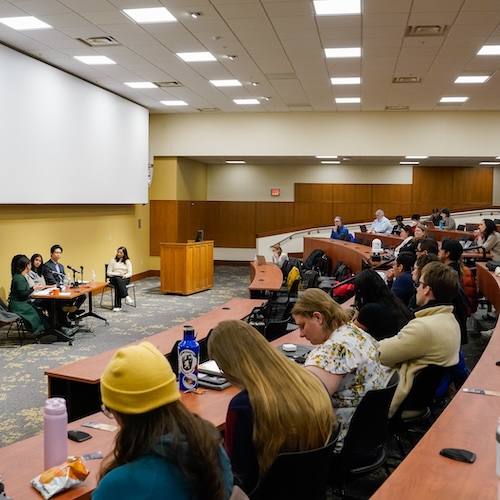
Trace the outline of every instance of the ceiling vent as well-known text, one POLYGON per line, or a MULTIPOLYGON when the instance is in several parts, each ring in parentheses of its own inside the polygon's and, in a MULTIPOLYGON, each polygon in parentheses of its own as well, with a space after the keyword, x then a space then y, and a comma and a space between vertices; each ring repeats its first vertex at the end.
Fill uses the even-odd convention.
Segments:
POLYGON ((91 37, 86 39, 82 38, 78 38, 78 40, 87 45, 91 47, 100 47, 113 46, 117 46, 122 45, 116 40, 110 36, 102 36, 98 37, 91 37))
POLYGON ((220 109, 218 108, 198 108, 198 111, 202 113, 213 113, 220 112, 220 109))
POLYGON ((442 36, 446 35, 450 27, 446 25, 416 25, 414 26, 408 26, 406 32, 406 36, 412 37, 425 36, 442 36))
POLYGON ((152 82, 159 87, 164 88, 168 88, 183 87, 185 86, 181 83, 177 81, 167 81, 163 82, 152 82))
POLYGON ((388 111, 407 111, 409 110, 409 106, 399 105, 396 105, 392 106, 386 106, 385 110, 388 111))
POLYGON ((422 79, 421 77, 411 76, 405 76, 401 77, 397 77, 393 78, 393 83, 400 84, 417 83, 421 83, 422 79))

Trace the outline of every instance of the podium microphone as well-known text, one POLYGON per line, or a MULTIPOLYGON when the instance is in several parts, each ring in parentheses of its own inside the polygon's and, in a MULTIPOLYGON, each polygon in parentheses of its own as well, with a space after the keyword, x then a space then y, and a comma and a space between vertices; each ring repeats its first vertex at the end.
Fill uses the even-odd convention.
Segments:
POLYGON ((69 265, 67 265, 67 268, 74 272, 75 273, 79 273, 81 272, 75 269, 69 265))

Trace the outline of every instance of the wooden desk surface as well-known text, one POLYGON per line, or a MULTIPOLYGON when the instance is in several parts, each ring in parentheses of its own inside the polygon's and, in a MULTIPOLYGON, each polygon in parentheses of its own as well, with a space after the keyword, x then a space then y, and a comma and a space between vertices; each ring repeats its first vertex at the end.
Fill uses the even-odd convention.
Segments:
MULTIPOLYGON (((0 449, 0 468, 7 494, 15 500, 40 500, 41 496, 30 486, 30 480, 43 471, 43 433, 36 436, 0 449)), ((227 409, 230 401, 238 391, 235 387, 231 387, 222 391, 209 390, 201 395, 191 394, 182 394, 181 399, 188 409, 209 421, 222 430, 224 428, 227 409)), ((103 413, 97 413, 68 424, 68 429, 79 429, 90 433, 94 438, 78 444, 68 439, 68 451, 69 455, 90 453, 100 451, 106 456, 112 448, 116 433, 81 427, 82 423, 90 421, 105 423, 113 423, 103 413)), ((90 500, 92 491, 96 488, 97 476, 102 460, 90 460, 86 462, 90 472, 88 478, 76 488, 56 496, 57 500, 90 500)), ((300 338, 297 330, 271 342, 276 346, 288 342, 304 344, 308 344, 307 340, 300 338)))
POLYGON ((403 242, 403 238, 399 236, 395 235, 387 235, 383 234, 371 233, 355 232, 354 235, 356 239, 360 238, 361 239, 367 239, 371 241, 376 238, 380 239, 383 243, 393 247, 397 247, 403 242))
MULTIPOLYGON (((499 480, 495 474, 496 458, 496 443, 495 434, 500 411, 500 397, 473 394, 460 391, 417 445, 371 498, 378 500, 408 500, 437 499, 444 500, 471 499, 492 500, 498 498, 499 480), (477 453, 477 460, 472 465, 451 460, 438 454, 444 447, 463 448, 477 453)), ((500 325, 497 326, 483 354, 463 386, 468 388, 500 391, 500 367, 495 364, 500 358, 500 325)), ((479 287, 493 304, 500 304, 500 280, 487 270, 484 263, 477 263, 477 274, 479 287)))
POLYGON ((451 239, 455 239, 464 236, 468 236, 469 240, 473 240, 476 238, 477 234, 470 232, 454 230, 444 230, 446 229, 441 230, 438 228, 433 228, 435 229, 427 228, 428 234, 433 234, 435 241, 441 241, 444 235, 451 239))
POLYGON ((88 293, 96 293, 103 290, 102 289, 106 286, 107 282, 91 282, 83 284, 79 284, 78 287, 69 287, 65 290, 60 292, 57 296, 53 294, 53 291, 49 294, 37 292, 33 292, 32 297, 37 298, 59 300, 71 300, 81 295, 88 293))
POLYGON ((267 262, 266 265, 259 265, 254 262, 250 262, 250 276, 251 282, 248 288, 252 296, 252 292, 267 291, 279 291, 282 285, 283 279, 283 274, 280 268, 275 264, 271 262, 267 262))
MULTIPOLYGON (((103 370, 119 347, 96 355, 51 369, 44 373, 50 378, 58 378, 92 384, 98 384, 103 370)), ((210 330, 221 321, 228 319, 242 319, 248 315, 253 308, 262 304, 262 299, 253 299, 235 298, 203 315, 188 321, 184 323, 194 326, 198 341, 205 338, 210 330)), ((166 356, 170 353, 176 341, 183 338, 183 324, 174 327, 162 332, 134 342, 128 345, 138 344, 146 339, 154 345, 166 356)))

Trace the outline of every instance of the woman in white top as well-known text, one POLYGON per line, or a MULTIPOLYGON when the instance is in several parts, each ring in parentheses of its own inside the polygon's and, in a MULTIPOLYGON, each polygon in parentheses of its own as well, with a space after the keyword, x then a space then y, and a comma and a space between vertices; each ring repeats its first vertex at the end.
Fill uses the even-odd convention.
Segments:
POLYGON ((490 219, 483 219, 479 225, 479 229, 480 235, 477 240, 477 242, 486 252, 490 252, 493 256, 493 260, 500 261, 500 235, 497 230, 494 221, 490 219))
POLYGON ((110 279, 110 283, 115 287, 115 302, 113 310, 114 312, 121 311, 121 303, 123 297, 125 299, 126 304, 130 305, 134 304, 132 298, 128 296, 128 291, 127 286, 130 282, 130 279, 132 275, 132 265, 125 247, 122 246, 117 249, 116 257, 110 260, 107 270, 107 275, 110 279))
POLYGON ((272 262, 275 263, 278 267, 282 268, 283 264, 288 260, 288 258, 287 254, 283 252, 281 246, 278 244, 274 244, 276 245, 271 246, 272 254, 272 262))
POLYGON ((399 253, 409 244, 412 242, 414 235, 413 237, 413 232, 411 226, 407 225, 406 225, 401 228, 400 235, 403 239, 404 238, 401 244, 395 248, 394 253, 395 257, 398 257, 399 253))

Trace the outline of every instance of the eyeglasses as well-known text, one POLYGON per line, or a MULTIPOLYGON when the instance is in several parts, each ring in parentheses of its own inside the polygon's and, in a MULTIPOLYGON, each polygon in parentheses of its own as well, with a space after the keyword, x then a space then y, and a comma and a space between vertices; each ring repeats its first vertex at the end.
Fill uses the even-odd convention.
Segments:
POLYGON ((428 284, 422 281, 417 281, 419 282, 414 282, 414 288, 417 290, 420 285, 426 286, 430 286, 428 284))
POLYGON ((100 408, 102 413, 107 417, 111 419, 115 418, 114 417, 111 411, 106 407, 104 403, 102 403, 100 408))

